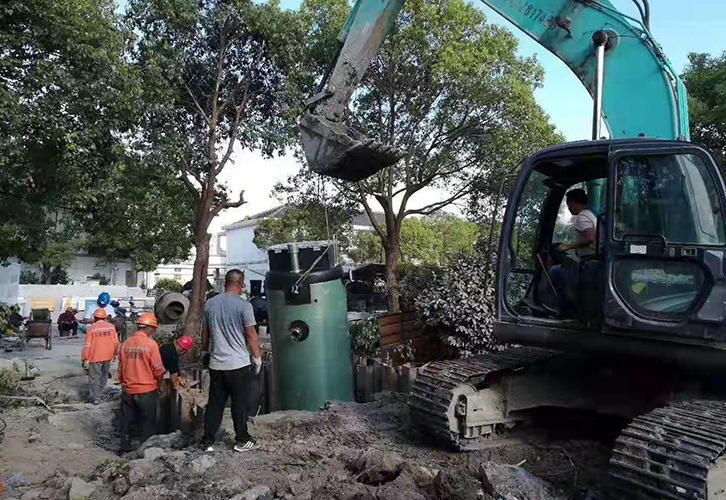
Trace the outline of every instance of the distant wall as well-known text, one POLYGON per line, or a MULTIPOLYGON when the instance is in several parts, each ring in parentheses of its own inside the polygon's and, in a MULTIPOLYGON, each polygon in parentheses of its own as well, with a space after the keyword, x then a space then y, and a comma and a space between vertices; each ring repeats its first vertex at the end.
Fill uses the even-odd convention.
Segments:
POLYGON ((236 268, 245 272, 247 284, 251 279, 259 279, 264 280, 265 275, 269 269, 269 264, 266 250, 261 250, 253 243, 255 226, 237 228, 228 230, 227 236, 226 265, 227 270, 236 268))
POLYGON ((0 301, 13 304, 17 302, 17 298, 19 294, 19 281, 21 266, 16 263, 12 263, 7 267, 0 266, 0 301))
POLYGON ((86 300, 96 299, 101 292, 105 291, 109 293, 113 299, 118 300, 124 306, 128 304, 128 299, 133 297, 137 307, 153 308, 154 298, 147 298, 145 290, 138 287, 89 285, 19 285, 17 299, 8 301, 22 304, 23 313, 27 314, 31 308, 31 302, 33 297, 40 299, 45 298, 52 299, 53 308, 52 319, 56 319, 66 306, 70 306, 84 312, 86 300))

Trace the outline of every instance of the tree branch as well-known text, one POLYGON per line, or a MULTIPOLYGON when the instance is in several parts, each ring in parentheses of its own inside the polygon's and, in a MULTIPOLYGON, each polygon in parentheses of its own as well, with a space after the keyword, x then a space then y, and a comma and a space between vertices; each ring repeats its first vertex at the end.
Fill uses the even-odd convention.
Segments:
POLYGON ((205 112, 194 95, 190 87, 182 80, 183 84, 193 101, 196 107, 200 114, 204 119, 207 125, 211 127, 211 123, 210 119, 205 112))
POLYGON ((417 214, 420 215, 430 215, 439 210, 455 202, 468 194, 474 181, 472 180, 459 190, 455 194, 449 198, 440 202, 435 203, 416 209, 408 210, 405 212, 405 216, 417 214))
POLYGON ((226 202, 222 203, 215 207, 212 211, 213 217, 215 217, 223 210, 231 208, 236 208, 241 206, 247 202, 244 199, 244 189, 240 193, 238 201, 234 202, 226 202))
POLYGON ((361 189, 359 192, 359 199, 363 206, 365 211, 368 216, 371 223, 374 229, 384 243, 386 240, 386 235, 383 231, 380 225, 376 220, 372 210, 367 200, 366 200, 364 192, 361 189))
POLYGON ((235 119, 230 134, 230 138, 228 143, 226 152, 216 168, 215 173, 217 175, 224 169, 233 151, 233 146, 237 139, 242 114, 248 101, 250 81, 248 80, 246 85, 241 104, 235 107, 235 119))
MULTIPOLYGON (((182 156, 179 162, 178 167, 181 173, 181 177, 187 188, 192 194, 195 200, 195 201, 199 201, 200 193, 194 185, 188 178, 188 166, 186 160, 182 156)), ((201 189, 205 189, 203 185, 200 180, 201 189)))

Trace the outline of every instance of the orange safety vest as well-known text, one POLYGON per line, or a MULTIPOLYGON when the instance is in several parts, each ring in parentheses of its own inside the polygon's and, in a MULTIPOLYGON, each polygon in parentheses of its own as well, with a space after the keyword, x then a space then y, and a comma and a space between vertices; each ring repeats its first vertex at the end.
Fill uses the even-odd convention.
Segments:
POLYGON ((125 393, 132 394, 148 393, 157 389, 157 381, 165 372, 157 343, 143 332, 137 332, 121 345, 119 357, 118 379, 122 386, 125 393))
POLYGON ((82 361, 99 362, 111 361, 115 355, 119 344, 116 330, 113 324, 102 320, 94 323, 87 330, 82 353, 82 361))

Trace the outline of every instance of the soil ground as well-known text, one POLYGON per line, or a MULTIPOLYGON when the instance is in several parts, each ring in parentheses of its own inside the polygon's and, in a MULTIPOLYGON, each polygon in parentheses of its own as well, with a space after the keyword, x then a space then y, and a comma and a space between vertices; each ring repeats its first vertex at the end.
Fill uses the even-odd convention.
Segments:
POLYGON ((77 477, 93 483, 91 498, 166 498, 230 498, 260 485, 270 488, 269 496, 239 498, 288 498, 292 499, 345 498, 483 498, 468 481, 481 465, 488 462, 516 465, 553 485, 558 498, 583 499, 597 497, 604 484, 612 440, 619 426, 580 415, 543 412, 531 428, 514 431, 508 436, 487 442, 483 450, 456 453, 437 447, 409 430, 406 395, 388 394, 369 404, 333 403, 319 412, 279 412, 254 418, 249 430, 263 448, 259 451, 242 454, 232 452, 232 423, 227 410, 220 441, 213 454, 205 454, 197 445, 198 436, 183 436, 172 443, 161 441, 158 459, 140 460, 142 453, 122 455, 118 452, 117 414, 119 405, 117 386, 110 385, 105 403, 95 406, 84 402, 87 397, 86 377, 78 362, 81 340, 55 341, 52 352, 36 346, 20 353, 2 353, 3 358, 19 354, 32 359, 43 375, 22 385, 21 390, 47 399, 55 414, 40 406, 1 407, 0 416, 7 426, 0 435, 0 481, 5 487, 5 498, 67 498, 71 478, 77 477), (354 464, 366 450, 375 450, 402 459, 406 470, 381 485, 364 483, 354 464), (453 489, 443 491, 443 484, 416 480, 419 467, 432 473, 445 472, 453 489), (462 470, 469 474, 458 486, 455 479, 462 470))

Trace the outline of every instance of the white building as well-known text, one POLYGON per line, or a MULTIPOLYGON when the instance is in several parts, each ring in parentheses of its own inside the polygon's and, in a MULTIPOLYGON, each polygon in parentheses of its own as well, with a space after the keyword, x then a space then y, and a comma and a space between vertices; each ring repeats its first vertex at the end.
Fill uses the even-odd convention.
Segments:
MULTIPOLYGON (((178 263, 160 265, 157 269, 151 272, 144 273, 144 283, 147 288, 153 288, 158 281, 163 278, 172 279, 182 284, 192 280, 195 254, 193 247, 189 258, 182 262, 178 263)), ((226 265, 225 245, 226 239, 226 234, 222 232, 212 236, 210 240, 210 253, 207 277, 214 286, 218 286, 223 281, 226 265)))
MULTIPOLYGON (((107 262, 102 256, 95 255, 91 255, 84 250, 79 252, 71 265, 65 270, 68 276, 69 284, 97 284, 103 279, 107 280, 110 285, 117 285, 130 287, 134 287, 141 284, 142 273, 135 272, 130 261, 122 261, 114 263, 107 262)), ((33 264, 21 263, 20 265, 22 270, 40 274, 38 266, 33 264)))
POLYGON ((251 280, 264 280, 266 274, 269 269, 268 255, 266 249, 260 249, 253 242, 255 230, 264 220, 274 217, 279 217, 284 214, 286 207, 283 205, 245 218, 241 220, 225 226, 221 229, 226 233, 227 246, 226 263, 226 269, 239 269, 245 272, 247 283, 251 280))
MULTIPOLYGON (((252 280, 264 280, 266 274, 269 270, 269 264, 267 250, 258 248, 253 242, 255 235, 255 230, 265 219, 283 216, 287 207, 283 205, 260 213, 249 216, 241 220, 222 227, 227 239, 226 264, 226 270, 235 268, 244 271, 248 283, 252 280)), ((372 225, 367 215, 363 213, 356 216, 352 222, 354 231, 372 230, 372 225)), ((374 216, 378 222, 384 220, 384 214, 375 212, 374 216)))

